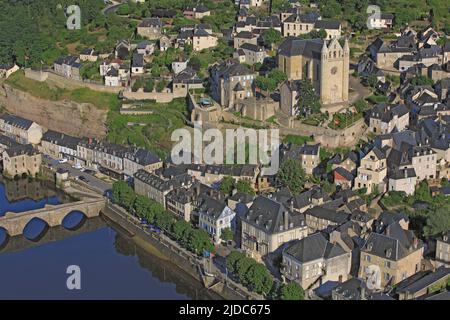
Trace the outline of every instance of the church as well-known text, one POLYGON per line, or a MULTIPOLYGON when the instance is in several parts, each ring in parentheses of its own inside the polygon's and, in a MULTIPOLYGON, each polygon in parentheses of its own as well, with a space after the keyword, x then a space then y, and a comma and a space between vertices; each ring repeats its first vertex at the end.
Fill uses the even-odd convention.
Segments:
MULTIPOLYGON (((309 79, 313 85, 322 105, 339 104, 345 104, 348 102, 349 86, 349 50, 348 40, 346 39, 343 47, 336 38, 331 40, 313 39, 303 39, 292 37, 286 39, 279 47, 277 52, 278 68, 284 72, 288 77, 288 81, 282 85, 280 93, 286 105, 281 107, 284 112, 288 108, 293 109, 296 93, 291 92, 295 86, 295 81, 309 79)), ((293 115, 292 109, 288 113, 293 115)))

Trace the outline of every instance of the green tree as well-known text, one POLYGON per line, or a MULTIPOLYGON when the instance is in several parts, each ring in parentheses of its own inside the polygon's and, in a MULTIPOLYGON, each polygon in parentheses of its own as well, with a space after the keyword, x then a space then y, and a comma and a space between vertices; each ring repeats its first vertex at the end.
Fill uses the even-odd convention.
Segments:
POLYGON ((434 81, 426 76, 420 75, 416 75, 415 77, 411 79, 411 84, 414 85, 421 86, 426 85, 430 85, 430 86, 434 84, 434 81))
POLYGON ((148 79, 150 80, 147 80, 144 86, 144 92, 152 92, 154 88, 154 83, 153 79, 148 79))
POLYGON ((220 183, 220 190, 225 193, 225 194, 230 195, 233 190, 235 186, 235 181, 232 177, 228 176, 227 176, 223 178, 220 183))
POLYGON ((301 80, 300 83, 299 94, 299 98, 297 106, 299 109, 301 115, 306 116, 311 114, 320 113, 321 106, 320 101, 310 80, 301 80))
POLYGON ((264 32, 262 36, 264 44, 273 48, 274 45, 278 45, 283 39, 281 32, 273 28, 270 28, 264 32))
POLYGON ((242 284, 246 285, 246 286, 250 284, 247 277, 246 276, 251 266, 255 264, 255 260, 252 259, 248 257, 242 257, 244 258, 240 259, 236 262, 235 273, 242 284))
POLYGON ((248 284, 250 284, 250 288, 254 291, 260 294, 267 294, 270 290, 272 288, 273 280, 267 268, 263 264, 259 263, 255 263, 249 267, 246 273, 245 277, 248 284))
POLYGON ((226 258, 226 265, 228 270, 232 273, 236 273, 237 269, 237 265, 240 260, 244 258, 245 258, 245 254, 242 252, 238 252, 240 251, 233 250, 226 258))
POLYGON ((252 195, 256 194, 255 193, 249 181, 243 180, 239 180, 236 185, 236 188, 238 192, 245 193, 252 195))
POLYGON ((432 202, 431 191, 426 181, 422 181, 416 189, 414 195, 414 199, 417 201, 423 201, 431 203, 432 202))
POLYGON ((160 228, 164 230, 170 230, 173 222, 173 218, 166 212, 159 212, 155 214, 155 224, 160 228))
POLYGON ((287 284, 283 284, 281 288, 281 293, 280 298, 283 300, 304 300, 304 291, 302 287, 296 282, 290 282, 287 284))
POLYGON ((372 74, 368 76, 367 80, 370 87, 375 88, 375 87, 378 82, 377 76, 373 74, 372 74))
POLYGON ((187 222, 184 220, 179 220, 172 226, 172 230, 178 241, 179 240, 187 240, 184 238, 188 235, 192 228, 191 224, 187 222))
POLYGON ((133 206, 135 210, 137 215, 142 218, 147 218, 148 213, 150 212, 152 207, 151 200, 145 196, 137 195, 136 196, 133 206))
POLYGON ((214 246, 212 243, 208 233, 205 230, 201 229, 195 229, 190 233, 189 238, 189 244, 191 251, 195 252, 196 254, 200 254, 205 250, 211 252, 214 250, 214 246))
POLYGON ((128 210, 130 210, 133 206, 135 199, 135 194, 132 188, 124 181, 118 181, 113 184, 113 202, 123 207, 128 210))
POLYGON ((292 158, 290 158, 283 162, 280 168, 278 175, 279 178, 282 183, 289 188, 291 192, 295 194, 299 193, 303 188, 306 179, 305 178, 306 174, 299 161, 292 158))
POLYGON ((448 203, 438 207, 436 209, 429 212, 426 222, 426 226, 424 228, 424 234, 427 236, 437 235, 449 230, 450 230, 450 203, 448 203))
POLYGON ((231 229, 230 228, 226 228, 222 230, 221 235, 221 239, 224 241, 228 241, 233 240, 233 233, 231 229))
POLYGON ((255 80, 255 84, 259 87, 264 90, 273 91, 277 88, 280 83, 288 79, 285 73, 278 69, 272 69, 265 77, 263 76, 257 76, 255 80))

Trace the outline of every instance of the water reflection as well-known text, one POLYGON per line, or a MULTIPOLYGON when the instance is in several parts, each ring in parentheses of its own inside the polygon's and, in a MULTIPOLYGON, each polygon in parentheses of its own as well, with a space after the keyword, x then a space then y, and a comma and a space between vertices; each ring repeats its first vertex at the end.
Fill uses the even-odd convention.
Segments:
POLYGON ((86 219, 83 225, 73 232, 61 226, 47 229, 37 242, 30 241, 25 236, 10 237, 2 250, 0 247, 0 282, 5 290, 0 289, 0 299, 207 299, 218 298, 203 288, 200 283, 171 262, 160 258, 138 246, 132 239, 112 228, 100 216, 92 219, 86 219), (65 270, 71 264, 79 265, 82 271, 82 291, 68 291, 65 285, 67 277, 65 270))
POLYGON ((54 205, 74 201, 67 195, 57 189, 54 183, 47 181, 32 179, 23 179, 13 180, 5 179, 0 176, 0 216, 3 216, 7 212, 22 212, 42 208, 47 204, 54 205))

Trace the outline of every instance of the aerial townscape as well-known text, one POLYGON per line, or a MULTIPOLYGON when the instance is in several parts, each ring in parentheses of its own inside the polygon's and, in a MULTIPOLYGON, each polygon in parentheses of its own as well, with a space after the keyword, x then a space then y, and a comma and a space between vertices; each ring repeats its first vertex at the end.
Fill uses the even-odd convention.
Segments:
POLYGON ((0 0, 0 282, 7 291, 0 290, 0 299, 128 299, 255 300, 450 300, 450 14, 448 1, 395 0, 376 1, 378 12, 368 0, 56 0, 16 1, 0 0), (277 154, 277 171, 267 175, 263 164, 249 161, 256 142, 248 139, 226 156, 239 159, 239 148, 245 151, 244 163, 209 162, 201 157, 181 164, 173 159, 174 132, 194 133, 197 124, 225 135, 229 129, 245 132, 278 132, 279 140, 271 155, 277 154))

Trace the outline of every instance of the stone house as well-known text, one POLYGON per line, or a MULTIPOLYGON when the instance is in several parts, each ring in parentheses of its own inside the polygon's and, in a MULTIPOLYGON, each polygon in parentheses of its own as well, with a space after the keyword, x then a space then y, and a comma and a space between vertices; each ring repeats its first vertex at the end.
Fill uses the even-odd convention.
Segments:
POLYGON ((79 58, 81 61, 85 61, 96 62, 98 59, 98 54, 95 53, 94 49, 90 48, 84 48, 86 49, 81 50, 79 58))
POLYGON ((376 187, 379 192, 384 192, 386 188, 387 165, 386 161, 386 157, 384 153, 376 147, 374 147, 361 159, 361 163, 357 170, 357 174, 354 185, 353 189, 357 190, 358 189, 366 188, 368 194, 372 193, 376 187))
POLYGON ((409 124, 409 110, 405 105, 401 104, 395 105, 383 104, 379 104, 372 108, 369 114, 369 130, 377 134, 385 134, 390 133, 395 127, 397 131, 404 131, 409 124))
POLYGON ((0 78, 4 78, 6 79, 13 73, 20 69, 15 63, 10 63, 12 64, 0 64, 0 78))
POLYGON ((410 300, 417 299, 435 292, 446 288, 447 284, 450 280, 450 268, 440 267, 433 272, 429 270, 425 271, 421 271, 403 280, 396 285, 395 290, 394 296, 397 296, 399 300, 410 300))
POLYGON ((41 140, 41 143, 39 151, 56 159, 60 159, 64 158, 73 161, 78 157, 77 147, 78 143, 82 141, 82 138, 75 137, 62 133, 51 130, 47 130, 44 134, 41 140))
POLYGON ((372 59, 376 62, 377 66, 382 69, 392 69, 398 68, 398 59, 409 55, 412 56, 417 49, 415 43, 415 38, 407 38, 411 41, 401 46, 399 46, 397 42, 391 43, 386 42, 379 38, 378 38, 367 48, 370 54, 372 59))
POLYGON ((242 31, 235 35, 233 40, 234 42, 234 47, 235 49, 239 49, 243 44, 247 43, 255 45, 257 45, 258 36, 248 31, 242 31))
POLYGON ((186 187, 188 188, 193 185, 194 179, 186 174, 179 175, 171 178, 167 178, 160 175, 156 175, 155 173, 151 173, 142 169, 137 171, 134 175, 134 188, 135 192, 139 195, 148 197, 148 198, 157 202, 167 209, 166 195, 173 190, 182 187, 186 187))
POLYGON ((256 73, 250 70, 245 66, 238 63, 237 61, 230 60, 219 64, 217 64, 210 69, 211 75, 210 79, 211 83, 210 89, 211 95, 222 107, 227 108, 233 107, 238 102, 247 98, 253 97, 253 82, 256 77, 256 73))
POLYGON ((131 68, 131 73, 134 74, 144 74, 145 70, 144 65, 144 57, 142 54, 134 53, 133 56, 131 68))
POLYGON ((156 40, 160 38, 162 33, 163 22, 158 18, 145 18, 137 27, 137 34, 141 36, 150 40, 156 40))
POLYGON ((351 265, 351 254, 345 251, 339 244, 329 242, 322 233, 319 232, 296 241, 283 250, 282 257, 282 275, 289 280, 298 282, 302 288, 309 289, 317 287, 328 281, 333 281, 342 282, 347 280, 351 265))
POLYGON ((24 174, 34 177, 39 173, 42 160, 42 154, 35 149, 33 147, 31 144, 26 144, 24 145, 17 145, 10 148, 4 151, 2 156, 3 160, 3 173, 4 175, 12 178, 16 176, 20 176, 24 174))
POLYGON ((240 60, 240 63, 245 63, 251 65, 258 63, 262 64, 267 56, 266 50, 261 46, 256 45, 249 43, 245 43, 234 53, 233 58, 238 58, 242 57, 242 60, 240 60))
POLYGON ((326 39, 330 40, 334 38, 340 39, 341 35, 341 24, 339 21, 335 20, 324 20, 320 19, 322 20, 317 20, 314 24, 315 31, 316 30, 323 30, 327 33, 326 39))
POLYGON ((198 29, 194 31, 192 40, 193 50, 196 51, 200 51, 217 46, 218 40, 218 38, 209 32, 204 29, 198 29))
POLYGON ((301 146, 291 146, 289 150, 283 152, 283 159, 292 158, 298 160, 305 171, 305 173, 310 175, 315 172, 320 163, 320 144, 308 144, 306 143, 301 146))
POLYGON ((206 230, 213 239, 215 243, 220 243, 223 230, 229 228, 233 233, 236 228, 236 213, 227 206, 224 198, 221 198, 219 191, 218 196, 202 196, 196 201, 198 202, 196 212, 197 210, 199 224, 198 222, 199 228, 206 230))
POLYGON ((337 226, 349 220, 349 215, 344 212, 339 212, 332 209, 325 208, 324 206, 316 206, 310 209, 304 211, 306 224, 308 227, 308 234, 311 234, 320 231, 324 230, 331 226, 337 226))
POLYGON ((372 232, 368 237, 361 251, 359 273, 359 277, 366 280, 366 283, 369 289, 382 289, 388 286, 392 286, 420 271, 420 267, 423 254, 423 245, 413 232, 402 227, 401 222, 394 222, 385 226, 381 232, 372 232))
POLYGON ((188 67, 177 74, 173 78, 172 85, 172 89, 173 93, 177 96, 186 96, 191 89, 203 89, 203 83, 202 79, 198 77, 197 73, 196 73, 192 68, 188 67))
POLYGON ((282 204, 278 202, 262 196, 258 196, 253 202, 246 214, 241 217, 241 248, 250 256, 258 260, 269 253, 273 252, 285 243, 294 240, 303 238, 307 236, 307 228, 303 214, 294 213, 289 210, 282 204))
POLYGON ((374 29, 391 29, 393 25, 394 15, 390 13, 382 13, 378 15, 371 15, 369 19, 369 22, 374 29))
POLYGON ((33 121, 9 114, 0 115, 0 132, 19 143, 24 144, 31 144, 36 145, 40 143, 42 138, 44 129, 39 125, 33 121))
POLYGON ((450 231, 446 231, 442 236, 437 239, 436 250, 436 257, 435 255, 436 263, 436 267, 444 266, 448 268, 450 267, 450 231))
POLYGON ((54 63, 53 67, 55 72, 56 73, 64 77, 79 80, 81 80, 81 76, 80 71, 82 66, 80 63, 80 59, 77 57, 72 56, 68 56, 66 57, 61 57, 57 59, 54 63))
POLYGON ((197 19, 199 20, 206 16, 210 16, 211 12, 210 11, 207 7, 200 5, 195 7, 190 7, 186 8, 183 12, 184 17, 190 19, 197 19))
POLYGON ((300 35, 308 33, 314 29, 315 22, 319 20, 320 16, 313 14, 301 14, 300 12, 296 12, 287 16, 283 21, 283 37, 296 37, 300 35))
POLYGON ((388 191, 402 191, 409 195, 413 195, 415 191, 415 187, 417 182, 417 177, 414 168, 398 168, 397 170, 393 170, 388 172, 388 191))

